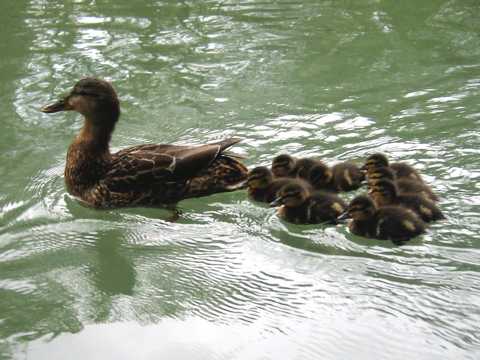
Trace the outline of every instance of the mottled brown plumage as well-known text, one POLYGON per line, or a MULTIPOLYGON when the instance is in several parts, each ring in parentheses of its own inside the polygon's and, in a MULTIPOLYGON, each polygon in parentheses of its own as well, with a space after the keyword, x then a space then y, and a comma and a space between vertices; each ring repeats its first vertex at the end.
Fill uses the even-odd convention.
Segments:
POLYGON ((335 194, 331 193, 318 191, 310 192, 309 185, 300 179, 291 179, 288 183, 281 188, 277 193, 277 199, 269 205, 274 206, 279 206, 278 213, 279 217, 289 222, 299 224, 337 223, 337 217, 345 211, 346 205, 344 201, 335 194))
POLYGON ((389 180, 380 180, 370 187, 369 193, 377 207, 383 206, 396 205, 402 206, 415 212, 423 221, 428 222, 444 219, 444 215, 434 202, 420 195, 407 193, 400 194, 395 183, 389 180))
POLYGON ((364 174, 358 166, 350 162, 342 162, 330 167, 322 163, 312 166, 309 173, 308 180, 315 189, 327 191, 338 192, 349 191, 358 189, 362 185, 364 178, 364 174))
POLYGON ((247 185, 248 183, 248 193, 250 198, 256 201, 269 203, 275 200, 277 192, 281 188, 291 180, 285 177, 283 178, 274 178, 271 170, 264 166, 260 166, 256 167, 249 171, 247 185))
POLYGON ((426 226, 424 222, 412 211, 401 206, 383 206, 377 208, 372 200, 363 194, 354 198, 350 203, 345 213, 340 216, 340 219, 352 218, 349 224, 349 228, 352 233, 364 237, 385 240, 390 240, 397 244, 400 244, 425 232, 426 226))
POLYGON ((288 154, 282 154, 275 157, 272 161, 271 170, 275 177, 296 177, 296 159, 288 154))
POLYGON ((367 170, 367 175, 371 172, 376 168, 383 167, 390 167, 394 173, 397 179, 404 178, 413 179, 417 181, 424 182, 419 172, 410 165, 404 162, 397 162, 391 163, 385 155, 380 153, 376 153, 371 155, 367 158, 365 163, 362 169, 367 170))
POLYGON ((225 150, 237 143, 239 139, 228 139, 215 143, 196 146, 184 146, 165 144, 148 144, 131 147, 112 154, 109 149, 110 138, 120 114, 119 101, 113 88, 108 82, 94 78, 87 78, 79 81, 65 98, 51 105, 45 106, 41 111, 48 113, 69 110, 77 111, 85 117, 84 126, 68 149, 65 171, 65 181, 68 192, 77 197, 90 206, 97 208, 109 208, 139 206, 158 206, 175 203, 183 199, 208 195, 219 192, 232 191, 245 185, 247 177, 247 168, 233 156, 227 154, 225 150))
POLYGON ((408 178, 403 177, 398 179, 393 171, 390 167, 378 167, 370 171, 368 177, 368 183, 369 187, 371 187, 381 180, 389 180, 395 183, 397 187, 400 194, 409 193, 416 194, 424 197, 436 202, 439 200, 438 196, 434 193, 431 187, 425 183, 414 179, 408 178))

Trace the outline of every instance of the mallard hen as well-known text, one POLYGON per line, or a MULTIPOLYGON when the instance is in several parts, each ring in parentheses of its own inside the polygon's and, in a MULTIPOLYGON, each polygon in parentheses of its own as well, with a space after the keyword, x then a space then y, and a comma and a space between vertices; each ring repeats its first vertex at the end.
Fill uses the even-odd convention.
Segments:
POLYGON ((140 206, 158 206, 175 203, 183 199, 209 195, 215 193, 234 190, 246 185, 247 168, 233 156, 224 151, 236 143, 238 139, 227 139, 214 143, 196 146, 185 146, 166 144, 146 144, 127 148, 112 154, 109 148, 110 139, 120 115, 120 104, 114 88, 106 81, 95 78, 86 78, 78 81, 69 94, 59 101, 41 108, 44 113, 53 113, 61 111, 77 111, 85 117, 83 127, 70 146, 68 150, 64 175, 68 192, 93 208, 110 208, 140 206))

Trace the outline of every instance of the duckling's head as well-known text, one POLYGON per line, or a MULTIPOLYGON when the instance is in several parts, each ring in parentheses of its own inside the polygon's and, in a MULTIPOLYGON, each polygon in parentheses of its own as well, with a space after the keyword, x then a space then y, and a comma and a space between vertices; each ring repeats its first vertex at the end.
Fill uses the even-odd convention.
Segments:
POLYGON ((288 176, 294 171, 295 167, 295 159, 291 156, 287 154, 282 154, 275 157, 272 162, 272 171, 275 177, 284 177, 288 176))
POLYGON ((380 167, 388 167, 389 163, 387 158, 384 154, 378 153, 376 153, 371 155, 367 158, 362 170, 366 170, 369 174, 373 169, 380 167))
POLYGON ((374 167, 369 173, 368 178, 368 182, 370 186, 371 186, 381 180, 386 180, 395 181, 395 175, 393 171, 388 167, 383 166, 381 167, 374 167))
POLYGON ((119 101, 115 91, 110 83, 106 81, 92 77, 88 77, 77 82, 69 94, 62 99, 52 104, 43 107, 41 111, 45 113, 53 113, 61 111, 77 111, 94 124, 100 126, 113 126, 120 116, 119 101))
POLYGON ((324 188, 328 187, 328 186, 332 179, 333 175, 332 170, 326 165, 322 163, 318 163, 310 169, 308 179, 312 186, 318 189, 324 188))
POLYGON ((264 166, 259 166, 261 167, 256 167, 249 171, 248 176, 247 184, 250 189, 262 189, 267 188, 272 181, 273 180, 273 176, 272 172, 268 168, 264 166))
POLYGON ((277 193, 276 198, 270 205, 273 206, 285 205, 287 207, 296 207, 300 206, 308 199, 309 193, 307 187, 300 181, 296 180, 292 180, 292 181, 283 186, 277 193))
POLYGON ((374 202, 368 196, 364 195, 359 195, 352 200, 348 206, 346 212, 339 217, 343 219, 347 218, 351 218, 358 221, 366 220, 372 217, 376 210, 374 202))
POLYGON ((295 168, 296 175, 301 178, 304 179, 308 180, 311 168, 318 164, 322 164, 321 160, 317 160, 312 158, 301 158, 296 161, 295 168))
POLYGON ((370 196, 372 197, 374 201, 377 206, 382 206, 390 204, 394 201, 398 194, 398 189, 394 182, 389 180, 383 179, 377 182, 373 185, 371 187, 369 191, 370 196))

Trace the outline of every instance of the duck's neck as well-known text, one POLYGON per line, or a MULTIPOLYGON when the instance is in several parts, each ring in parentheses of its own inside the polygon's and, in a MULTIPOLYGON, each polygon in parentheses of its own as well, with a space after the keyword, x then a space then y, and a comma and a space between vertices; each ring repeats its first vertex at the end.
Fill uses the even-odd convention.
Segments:
POLYGON ((109 144, 114 127, 114 123, 111 125, 105 125, 99 126, 89 119, 85 119, 84 125, 80 132, 69 147, 67 155, 65 171, 65 181, 69 192, 76 196, 80 196, 97 184, 103 178, 111 160, 111 156, 109 148, 109 144))
POLYGON ((99 126, 89 119, 85 119, 84 124, 80 132, 75 139, 74 143, 80 144, 84 147, 86 151, 93 153, 97 155, 105 153, 109 155, 109 145, 110 141, 114 128, 114 122, 111 126, 110 124, 99 126))

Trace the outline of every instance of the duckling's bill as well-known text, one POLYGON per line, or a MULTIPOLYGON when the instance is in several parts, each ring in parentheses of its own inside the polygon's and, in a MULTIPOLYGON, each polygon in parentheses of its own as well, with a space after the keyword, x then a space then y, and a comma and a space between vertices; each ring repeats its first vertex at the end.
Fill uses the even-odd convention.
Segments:
POLYGON ((340 214, 337 218, 338 221, 341 221, 346 220, 350 218, 351 218, 350 212, 348 210, 340 214))
POLYGON ((271 207, 276 207, 282 205, 283 205, 283 198, 281 197, 279 197, 277 198, 268 205, 271 207))

